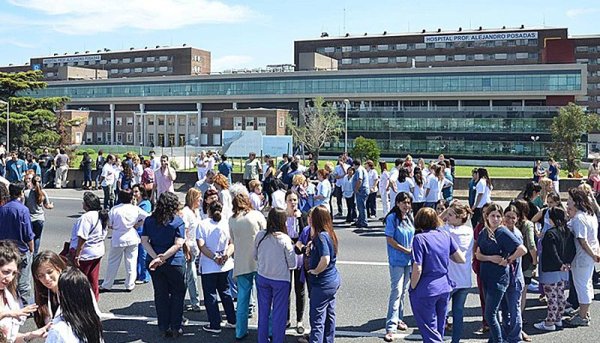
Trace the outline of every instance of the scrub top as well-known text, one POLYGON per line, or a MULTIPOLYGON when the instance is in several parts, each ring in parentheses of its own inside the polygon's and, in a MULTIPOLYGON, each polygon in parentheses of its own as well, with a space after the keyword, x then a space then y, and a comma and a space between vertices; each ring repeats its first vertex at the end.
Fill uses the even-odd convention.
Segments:
POLYGON ((317 275, 310 275, 309 281, 312 286, 321 287, 335 286, 336 288, 339 281, 339 275, 335 265, 336 263, 336 254, 332 239, 326 232, 322 232, 312 240, 313 244, 310 254, 309 269, 315 269, 319 263, 322 256, 330 256, 330 262, 324 271, 317 275))
MULTIPOLYGON (((480 233, 478 239, 478 246, 481 253, 488 256, 498 255, 505 258, 511 255, 521 243, 516 236, 504 227, 500 227, 495 231, 494 240, 490 237, 487 229, 483 229, 480 233)), ((510 266, 501 266, 492 262, 480 262, 480 277, 485 287, 495 288, 501 290, 505 290, 508 286, 510 278, 510 266)))

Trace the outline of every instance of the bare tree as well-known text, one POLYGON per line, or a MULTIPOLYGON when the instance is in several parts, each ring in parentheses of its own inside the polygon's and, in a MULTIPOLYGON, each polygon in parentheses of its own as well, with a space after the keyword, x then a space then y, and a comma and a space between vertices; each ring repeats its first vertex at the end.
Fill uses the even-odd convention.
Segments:
POLYGON ((339 116, 336 108, 329 104, 325 104, 323 97, 317 97, 314 101, 314 106, 301 109, 297 124, 289 114, 286 120, 287 131, 291 133, 296 144, 302 144, 307 151, 311 152, 316 160, 318 160, 319 154, 326 143, 337 142, 341 133, 343 132, 343 121, 339 116))

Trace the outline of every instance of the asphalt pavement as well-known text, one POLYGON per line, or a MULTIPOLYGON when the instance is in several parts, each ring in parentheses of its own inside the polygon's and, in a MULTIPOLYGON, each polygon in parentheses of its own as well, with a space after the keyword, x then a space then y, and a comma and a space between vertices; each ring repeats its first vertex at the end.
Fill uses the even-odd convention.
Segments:
MULTIPOLYGON (((338 296, 336 315, 336 342, 369 343, 383 341, 389 291, 389 277, 383 224, 377 221, 369 222, 369 229, 357 229, 336 221, 335 229, 339 238, 340 248, 337 265, 343 281, 338 296)), ((114 292, 101 294, 99 304, 104 315, 103 325, 106 343, 129 342, 166 342, 174 340, 161 338, 156 323, 152 284, 137 285, 132 293, 123 292, 124 267, 120 266, 114 292)), ((73 223, 82 214, 81 199, 83 191, 65 189, 61 190, 47 190, 56 208, 46 211, 46 223, 42 238, 41 249, 60 251, 64 242, 69 239, 73 223)), ((537 342, 579 342, 583 341, 600 342, 600 332, 592 325, 600 322, 600 290, 596 289, 596 301, 591 305, 592 326, 549 333, 542 333, 533 328, 533 323, 545 318, 545 306, 537 300, 538 294, 528 294, 527 308, 523 316, 526 323, 524 330, 537 342)), ((184 328, 184 336, 178 339, 179 342, 235 342, 234 330, 226 329, 218 336, 203 332, 201 326, 207 323, 206 311, 197 312, 183 312, 190 322, 184 328)), ((477 289, 473 288, 467 299, 463 342, 483 342, 488 338, 472 333, 480 327, 481 317, 477 289)), ((409 326, 409 331, 397 335, 398 340, 419 341, 421 337, 413 332, 415 325, 408 297, 405 301, 405 321, 409 326)), ((256 342, 256 317, 250 320, 251 330, 246 342, 256 342)), ((296 342, 298 337, 294 330, 288 330, 286 342, 296 342)), ((34 329, 34 322, 29 319, 21 331, 34 329)), ((106 257, 102 259, 101 280, 106 270, 106 257)), ((308 328, 308 307, 305 311, 304 325, 308 328)))

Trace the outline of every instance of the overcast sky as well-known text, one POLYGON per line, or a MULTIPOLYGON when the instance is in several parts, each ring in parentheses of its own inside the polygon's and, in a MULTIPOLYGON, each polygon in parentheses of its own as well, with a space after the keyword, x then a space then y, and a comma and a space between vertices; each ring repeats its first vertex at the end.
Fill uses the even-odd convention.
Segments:
POLYGON ((226 69, 263 67, 269 64, 293 63, 293 41, 299 39, 318 38, 322 32, 328 32, 330 36, 342 35, 347 32, 352 35, 388 33, 419 32, 423 29, 432 30, 455 30, 459 27, 468 28, 491 28, 529 26, 568 27, 570 35, 600 34, 597 19, 600 15, 600 0, 586 0, 571 1, 559 0, 504 0, 500 1, 416 0, 367 1, 363 0, 255 0, 249 1, 161 0, 0 0, 0 65, 28 63, 30 57, 98 50, 105 48, 114 50, 184 44, 208 50, 212 52, 212 72, 226 69))

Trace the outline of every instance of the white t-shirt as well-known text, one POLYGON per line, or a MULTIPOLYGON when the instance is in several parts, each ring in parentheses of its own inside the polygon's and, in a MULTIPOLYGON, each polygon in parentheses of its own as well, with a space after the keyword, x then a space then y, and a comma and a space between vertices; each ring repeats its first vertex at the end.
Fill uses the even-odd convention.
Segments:
POLYGON ((101 176, 104 178, 101 184, 102 187, 112 186, 115 182, 116 174, 115 168, 111 165, 107 163, 103 166, 101 176))
POLYGON ((599 253, 598 230, 598 222, 596 216, 587 214, 579 210, 572 220, 570 220, 568 225, 573 233, 575 239, 576 253, 575 257, 572 263, 575 266, 580 267, 592 265, 595 263, 592 257, 588 255, 586 251, 581 246, 578 239, 583 238, 585 239, 590 247, 595 253, 599 253))
POLYGON ((424 185, 425 193, 427 193, 426 189, 429 189, 429 193, 427 194, 425 198, 425 202, 432 203, 436 202, 440 199, 441 195, 441 190, 440 183, 439 179, 432 174, 428 176, 426 181, 424 185))
POLYGON ((219 191, 218 195, 220 201, 223 206, 222 211, 222 220, 229 220, 233 213, 232 206, 232 197, 230 191, 226 189, 222 189, 224 190, 219 191))
POLYGON ((340 187, 342 186, 343 179, 349 166, 346 164, 342 165, 338 163, 334 169, 334 174, 336 177, 336 181, 334 182, 335 186, 340 187), (343 178, 337 178, 341 176, 343 178))
POLYGON ((207 170, 212 170, 214 169, 215 161, 214 157, 212 156, 206 158, 207 168, 207 170))
POLYGON ((415 183, 415 185, 412 195, 413 193, 413 203, 421 203, 425 201, 425 182, 423 185, 419 186, 415 183))
POLYGON ((456 284, 455 289, 472 288, 472 274, 471 267, 473 256, 474 237, 472 228, 466 225, 462 225, 457 227, 447 224, 439 228, 443 231, 447 232, 457 245, 464 254, 465 252, 466 262, 461 264, 456 263, 451 260, 448 266, 448 277, 456 284))
POLYGON ((82 249, 80 256, 80 261, 87 261, 96 259, 105 255, 105 248, 104 241, 108 230, 102 228, 102 224, 99 218, 98 211, 88 211, 81 216, 75 223, 73 226, 71 235, 70 248, 75 249, 78 244, 78 238, 80 237, 86 241, 82 249))
MULTIPOLYGON (((14 342, 19 331, 20 326, 25 323, 26 317, 16 318, 8 317, 4 317, 0 322, 0 327, 9 342, 14 342)), ((21 302, 18 297, 16 299, 12 293, 5 288, 4 290, 0 291, 4 293, 4 296, 6 300, 5 306, 5 310, 15 310, 19 309, 23 307, 21 302)))
POLYGON ((316 188, 316 195, 319 195, 324 197, 324 199, 319 199, 315 200, 315 206, 317 206, 323 204, 328 203, 332 192, 331 190, 331 186, 330 182, 326 179, 322 180, 324 181, 319 182, 316 188))
MULTIPOLYGON (((205 242, 205 246, 212 252, 218 254, 224 254, 229 244, 230 237, 228 220, 221 220, 220 222, 216 222, 209 218, 200 221, 196 234, 197 239, 201 239, 205 242)), ((207 274, 225 272, 233 269, 234 263, 233 258, 229 258, 224 265, 220 265, 211 259, 203 255, 200 260, 201 274, 207 274)))
POLYGON ((200 252, 196 240, 196 232, 198 228, 199 222, 201 221, 199 209, 193 210, 187 206, 185 206, 182 211, 181 217, 184 222, 186 231, 186 244, 194 256, 198 256, 200 252))
POLYGON ((199 181, 205 180, 204 179, 208 170, 208 162, 207 158, 205 158, 197 157, 195 162, 197 167, 197 172, 199 181))
POLYGON ((283 190, 278 190, 274 192, 273 192, 271 196, 272 196, 272 202, 271 204, 272 208, 277 208, 284 209, 288 208, 285 200, 285 196, 286 192, 283 190))
POLYGON ((261 198, 260 199, 260 195, 254 192, 251 192, 249 197, 254 210, 261 211, 263 206, 263 202, 261 198))
POLYGON ((140 238, 135 227, 134 226, 141 221, 145 220, 150 214, 139 207, 132 204, 119 204, 111 209, 109 212, 109 227, 113 229, 111 244, 112 247, 122 247, 140 244, 140 238))
POLYGON ((379 190, 381 194, 384 194, 388 192, 387 188, 389 184, 390 173, 386 170, 384 170, 381 174, 379 184, 379 190))
POLYGON ((399 182, 397 179, 396 184, 398 193, 403 192, 405 192, 411 194, 415 186, 415 184, 412 178, 408 177, 406 177, 404 182, 399 182))
POLYGON ((477 208, 482 208, 486 204, 491 203, 491 190, 488 186, 487 179, 483 178, 478 181, 478 182, 476 186, 476 196, 480 194, 483 194, 479 202, 476 207, 477 208))
POLYGON ((374 169, 370 169, 367 173, 370 187, 369 192, 373 192, 375 187, 378 185, 378 181, 379 177, 378 172, 374 169))
POLYGON ((140 184, 141 182, 141 180, 143 172, 144 167, 140 164, 136 165, 134 165, 133 172, 134 177, 133 184, 131 185, 140 184))

